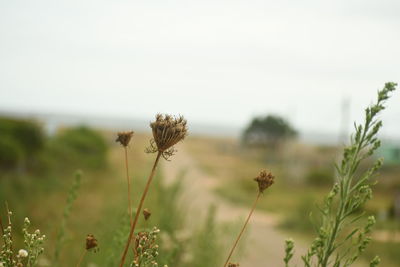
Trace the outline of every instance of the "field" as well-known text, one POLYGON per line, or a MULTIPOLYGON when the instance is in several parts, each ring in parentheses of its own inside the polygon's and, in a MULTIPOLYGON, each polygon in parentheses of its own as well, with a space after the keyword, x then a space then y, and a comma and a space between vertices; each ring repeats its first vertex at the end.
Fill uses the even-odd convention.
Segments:
MULTIPOLYGON (((198 136, 190 136, 175 146, 177 150, 168 150, 171 138, 165 138, 165 134, 156 135, 158 143, 152 142, 150 134, 135 133, 130 143, 119 139, 120 144, 116 142, 117 133, 80 127, 75 129, 61 129, 56 135, 37 142, 37 154, 33 155, 34 148, 29 146, 24 155, 15 147, 14 157, 3 157, 16 167, 3 172, 0 178, 0 201, 5 204, 1 217, 3 222, 12 223, 13 235, 11 251, 22 247, 23 237, 18 229, 22 229, 25 216, 29 217, 34 229, 39 228, 46 236, 43 255, 39 257, 38 266, 116 266, 120 260, 122 252, 126 252, 128 262, 150 259, 147 263, 138 263, 142 267, 162 265, 179 267, 222 266, 229 249, 247 216, 254 199, 258 201, 243 237, 230 261, 239 262, 241 266, 284 266, 283 258, 292 252, 285 250, 285 238, 295 239, 295 253, 291 264, 302 265, 301 256, 307 253, 307 249, 318 231, 315 227, 320 221, 319 212, 335 180, 334 162, 338 160, 343 148, 339 147, 303 144, 293 140, 274 147, 253 147, 244 145, 239 139, 198 136), (149 219, 140 219, 135 232, 136 214, 130 214, 125 159, 128 165, 131 187, 132 211, 145 209, 151 215, 149 219), (272 173, 268 175, 274 182, 261 189, 260 179, 265 168, 272 173), (135 245, 132 250, 125 246, 130 231, 135 234, 135 245), (146 184, 147 176, 152 167, 155 175, 153 185, 146 184), (154 234, 156 238, 149 243, 141 243, 138 238, 149 238, 154 234), (87 242, 96 238, 92 248, 87 242), (150 189, 147 198, 140 195, 150 189), (140 255, 142 247, 150 250, 140 255), (13 214, 6 216, 8 210, 13 214)), ((377 222, 372 243, 354 266, 366 266, 376 254, 380 255, 384 267, 397 266, 400 261, 398 253, 400 246, 399 222, 391 216, 391 206, 399 183, 397 175, 399 168, 383 166, 379 175, 371 178, 380 182, 374 185, 374 197, 367 204, 353 210, 349 215, 352 221, 364 212, 369 215, 375 215, 377 222)), ((359 166, 360 173, 369 168, 373 161, 369 160, 359 166)), ((177 119, 178 126, 171 132, 175 134, 187 130, 179 125, 182 119, 177 119)), ((364 221, 360 220, 355 225, 356 229, 362 229, 364 221)), ((160 117, 155 122, 163 124, 171 122, 160 117)), ((121 133, 119 138, 127 136, 131 133, 121 133)), ((364 187, 360 193, 361 198, 366 191, 364 187)), ((33 143, 31 133, 28 139, 33 143)), ((351 240, 356 247, 357 240, 351 240)))

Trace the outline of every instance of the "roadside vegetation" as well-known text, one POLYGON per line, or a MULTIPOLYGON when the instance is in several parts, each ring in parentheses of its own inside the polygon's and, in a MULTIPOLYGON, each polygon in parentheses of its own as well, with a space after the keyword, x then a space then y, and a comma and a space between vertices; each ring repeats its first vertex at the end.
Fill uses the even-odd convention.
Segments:
MULTIPOLYGON (((383 266, 395 266, 400 260, 398 255, 399 243, 396 239, 386 239, 379 236, 373 241, 372 229, 376 222, 381 231, 396 236, 398 222, 392 207, 394 193, 399 181, 384 176, 393 177, 393 169, 382 169, 383 184, 376 185, 377 178, 376 171, 382 166, 382 160, 371 157, 380 145, 378 134, 382 124, 378 116, 396 85, 388 82, 378 94, 377 101, 365 110, 365 122, 355 125, 355 133, 344 148, 328 147, 315 147, 295 142, 296 131, 284 121, 275 117, 258 118, 251 123, 245 135, 247 141, 240 143, 234 140, 193 138, 186 144, 205 170, 220 180, 216 192, 233 202, 249 207, 249 213, 240 231, 224 236, 226 232, 215 221, 215 207, 209 207, 207 218, 201 218, 195 228, 188 228, 186 222, 187 216, 197 216, 186 208, 180 197, 185 176, 179 177, 172 183, 164 184, 160 161, 173 161, 177 151, 174 146, 186 139, 188 128, 185 118, 158 114, 150 126, 152 135, 135 134, 131 131, 118 133, 102 132, 84 127, 62 129, 53 136, 46 136, 38 123, 6 119, 0 119, 1 138, 0 147, 1 154, 0 201, 5 204, 0 219, 3 238, 0 259, 0 267, 67 266, 127 266, 142 267, 171 266, 210 266, 239 267, 239 263, 231 262, 236 248, 256 209, 277 214, 281 217, 279 226, 298 237, 311 241, 310 249, 301 257, 305 266, 350 266, 361 257, 372 267, 384 262, 383 266), (232 245, 226 246, 226 240, 232 240, 232 245), (276 127, 284 131, 277 134, 276 127), (269 133, 262 136, 264 129, 269 133), (251 133, 255 129, 258 134, 251 133)), ((291 238, 281 243, 285 246, 285 256, 282 260, 282 266, 290 266, 297 247, 291 238)))

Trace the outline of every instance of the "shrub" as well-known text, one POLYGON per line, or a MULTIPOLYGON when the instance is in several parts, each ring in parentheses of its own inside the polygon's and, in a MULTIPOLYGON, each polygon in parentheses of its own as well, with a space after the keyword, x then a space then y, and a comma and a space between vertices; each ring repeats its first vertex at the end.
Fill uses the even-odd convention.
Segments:
POLYGON ((56 164, 62 163, 63 167, 69 166, 73 168, 80 167, 97 168, 104 167, 106 163, 107 145, 103 137, 95 131, 86 127, 79 127, 75 128, 67 129, 52 139, 49 144, 49 152, 51 157, 58 159, 56 164))
POLYGON ((10 138, 9 136, 0 136, 0 168, 3 170, 15 170, 21 163, 23 159, 24 155, 23 151, 20 145, 14 138, 10 138))
POLYGON ((5 169, 14 169, 19 165, 23 167, 30 168, 36 166, 38 156, 43 150, 45 142, 45 137, 40 126, 37 123, 24 120, 20 120, 5 118, 0 118, 0 168, 5 169))

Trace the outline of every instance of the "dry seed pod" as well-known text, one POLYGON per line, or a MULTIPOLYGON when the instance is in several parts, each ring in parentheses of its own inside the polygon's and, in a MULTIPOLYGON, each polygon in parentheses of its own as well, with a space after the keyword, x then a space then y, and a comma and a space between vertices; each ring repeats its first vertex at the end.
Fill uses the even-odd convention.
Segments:
POLYGON ((266 170, 262 170, 259 174, 254 180, 258 183, 259 191, 261 193, 263 193, 264 190, 271 186, 274 182, 274 177, 270 171, 268 174, 266 170))
POLYGON ((150 218, 151 214, 151 212, 146 208, 142 210, 144 211, 142 212, 144 217, 146 221, 150 218))
POLYGON ((177 117, 173 117, 170 115, 165 115, 157 114, 154 122, 150 123, 150 127, 152 128, 153 138, 159 152, 164 152, 171 148, 175 144, 184 139, 187 134, 187 129, 186 125, 187 121, 181 116, 177 117))
POLYGON ((117 136, 116 142, 119 142, 122 146, 126 147, 128 146, 131 139, 134 133, 133 131, 128 131, 126 132, 119 132, 117 133, 118 137, 117 136))
POLYGON ((86 238, 86 250, 96 249, 98 247, 98 243, 96 238, 95 238, 93 234, 88 234, 86 238))

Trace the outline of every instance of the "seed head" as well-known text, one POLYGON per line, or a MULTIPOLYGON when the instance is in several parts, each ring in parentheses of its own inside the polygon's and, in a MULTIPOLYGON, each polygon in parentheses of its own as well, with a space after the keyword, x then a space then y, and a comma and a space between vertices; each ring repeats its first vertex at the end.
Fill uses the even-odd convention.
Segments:
POLYGON ((143 210, 143 215, 146 221, 150 218, 151 214, 151 212, 146 208, 144 209, 143 210))
POLYGON ((259 174, 254 180, 258 183, 259 191, 261 193, 263 193, 263 191, 271 186, 274 182, 274 177, 270 171, 268 174, 266 170, 262 170, 259 174))
POLYGON ((86 250, 96 249, 98 247, 98 243, 96 238, 95 238, 93 234, 88 234, 86 238, 86 250))
POLYGON ((118 137, 117 136, 116 142, 119 142, 122 146, 126 147, 128 146, 131 139, 134 133, 133 131, 128 131, 126 132, 119 132, 117 133, 118 137))
POLYGON ((149 123, 152 130, 153 137, 152 146, 147 152, 162 152, 164 157, 173 155, 173 146, 177 143, 185 138, 187 134, 187 122, 183 116, 175 117, 169 115, 165 115, 157 114, 155 122, 149 123))
POLYGON ((229 262, 228 267, 239 267, 239 264, 237 263, 230 263, 229 262))

